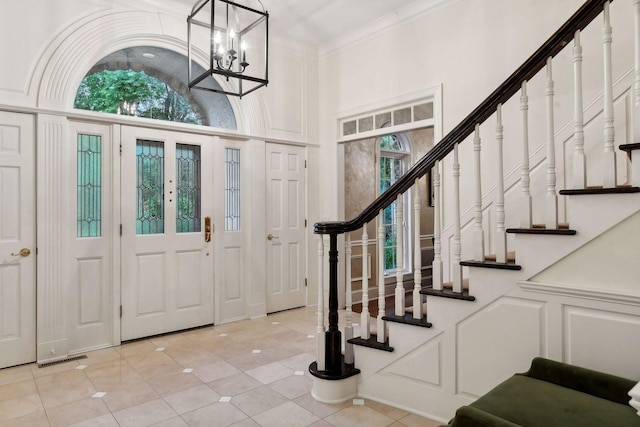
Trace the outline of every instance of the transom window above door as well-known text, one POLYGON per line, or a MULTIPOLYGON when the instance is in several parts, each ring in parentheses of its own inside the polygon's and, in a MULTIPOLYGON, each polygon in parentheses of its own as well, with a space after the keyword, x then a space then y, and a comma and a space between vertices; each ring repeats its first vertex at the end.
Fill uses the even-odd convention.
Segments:
MULTIPOLYGON (((89 70, 78 87, 73 108, 116 114, 209 126, 226 129, 237 129, 237 124, 232 105, 225 94, 205 91, 190 91, 184 80, 184 72, 187 68, 187 59, 185 55, 166 49, 150 46, 134 46, 111 53, 100 60, 89 70)), ((201 73, 205 70, 193 61, 194 72, 201 73)), ((217 89, 222 89, 214 79, 211 84, 217 89)))

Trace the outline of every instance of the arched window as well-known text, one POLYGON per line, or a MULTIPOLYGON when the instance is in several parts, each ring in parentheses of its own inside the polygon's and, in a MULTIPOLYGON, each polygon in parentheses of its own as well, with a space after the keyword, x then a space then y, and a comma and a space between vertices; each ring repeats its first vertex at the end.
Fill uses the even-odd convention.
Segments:
MULTIPOLYGON (((394 183, 399 179, 408 168, 410 152, 409 144, 404 141, 400 136, 392 134, 380 137, 378 146, 380 155, 379 170, 379 194, 383 193, 394 183)), ((389 272, 404 268, 407 264, 406 259, 403 266, 397 266, 398 233, 397 220, 397 201, 395 201, 384 210, 382 219, 385 232, 385 246, 384 250, 385 258, 385 272, 389 272)), ((409 212, 408 205, 408 198, 405 194, 403 217, 404 224, 410 224, 406 219, 409 212)), ((407 246, 407 238, 410 234, 407 231, 407 227, 404 227, 403 240, 407 246)))
MULTIPOLYGON (((166 49, 148 46, 137 46, 116 51, 98 61, 87 73, 79 86, 73 108, 172 121, 205 125, 228 129, 237 129, 237 122, 230 102, 225 94, 206 91, 189 91, 186 82, 187 58, 179 53, 166 49)), ((194 62, 194 72, 203 73, 204 69, 194 62)), ((214 80, 215 89, 221 89, 214 80)))
POLYGON ((104 70, 85 76, 78 89, 74 104, 74 108, 170 121, 197 124, 202 124, 202 117, 193 109, 191 105, 180 93, 165 82, 142 71, 129 70, 104 70))

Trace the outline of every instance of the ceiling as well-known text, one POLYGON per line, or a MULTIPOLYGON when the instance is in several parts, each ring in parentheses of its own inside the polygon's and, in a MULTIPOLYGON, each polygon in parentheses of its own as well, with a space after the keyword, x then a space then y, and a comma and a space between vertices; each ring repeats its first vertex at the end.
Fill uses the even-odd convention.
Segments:
MULTIPOLYGON (((411 5, 416 8, 425 9, 444 2, 443 0, 260 0, 269 15, 270 33, 274 36, 285 36, 305 43, 319 46, 330 41, 336 40, 355 30, 360 29, 405 7, 411 5)), ((196 0, 173 0, 180 6, 184 5, 185 16, 189 14, 196 0)), ((260 10, 260 2, 256 0, 235 0, 239 3, 260 10)))

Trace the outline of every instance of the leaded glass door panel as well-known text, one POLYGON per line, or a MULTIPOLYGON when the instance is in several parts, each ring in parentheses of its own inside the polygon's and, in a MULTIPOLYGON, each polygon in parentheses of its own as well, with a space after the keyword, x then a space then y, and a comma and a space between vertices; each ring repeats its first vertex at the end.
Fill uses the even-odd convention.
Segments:
POLYGON ((123 127, 121 167, 122 181, 121 197, 122 239, 122 340, 126 340, 213 323, 213 300, 214 266, 212 241, 205 241, 204 218, 213 216, 213 192, 212 141, 210 137, 139 128, 123 127))

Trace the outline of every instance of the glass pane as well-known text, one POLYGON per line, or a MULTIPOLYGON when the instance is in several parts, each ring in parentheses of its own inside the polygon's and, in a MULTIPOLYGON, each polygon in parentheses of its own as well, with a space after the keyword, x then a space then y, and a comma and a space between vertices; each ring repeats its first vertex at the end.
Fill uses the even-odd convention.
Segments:
POLYGON ((359 119, 358 124, 358 132, 364 132, 373 130, 373 116, 368 117, 359 119))
MULTIPOLYGON (((382 219, 383 226, 385 230, 385 242, 384 246, 385 262, 385 270, 392 270, 397 268, 397 223, 396 219, 397 211, 397 201, 395 201, 383 210, 382 219)), ((402 160, 397 158, 380 157, 380 193, 383 193, 402 176, 402 160)), ((394 135, 388 137, 383 137, 383 143, 386 138, 389 144, 393 144, 394 135)))
POLYGON ((101 136, 79 134, 77 140, 77 237, 101 237, 101 231, 101 136))
POLYGON ((393 119, 394 125, 399 125, 411 122, 411 109, 412 108, 409 107, 398 110, 393 111, 393 119))
POLYGON ((433 103, 426 103, 424 104, 417 105, 413 107, 414 121, 429 119, 433 118, 433 103))
POLYGON ((387 135, 380 138, 380 148, 386 150, 404 151, 404 150, 399 140, 396 135, 387 135))
POLYGON ((232 231, 240 230, 241 199, 240 186, 240 150, 227 148, 225 151, 225 231, 232 231))
POLYGON ((400 159, 381 157, 380 162, 380 194, 384 193, 388 188, 402 176, 402 163, 400 159))
POLYGON ((160 234, 164 233, 164 147, 162 142, 143 140, 138 140, 136 150, 136 185, 137 189, 136 212, 136 233, 139 235, 152 234, 160 234))
POLYGON ((390 111, 385 113, 379 114, 375 116, 375 125, 376 129, 387 127, 391 125, 391 115, 390 111))
POLYGON ((196 146, 181 144, 176 144, 176 229, 177 233, 194 232, 201 232, 201 165, 200 146, 196 146))
POLYGON ((351 135, 356 133, 356 121, 354 120, 352 121, 343 123, 343 136, 346 136, 351 135))

